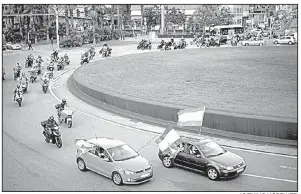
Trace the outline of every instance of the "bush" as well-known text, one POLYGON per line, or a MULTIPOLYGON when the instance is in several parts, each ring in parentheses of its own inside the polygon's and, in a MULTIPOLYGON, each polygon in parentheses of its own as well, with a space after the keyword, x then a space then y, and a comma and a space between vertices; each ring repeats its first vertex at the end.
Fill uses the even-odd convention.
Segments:
POLYGON ((79 47, 83 45, 83 38, 79 35, 75 35, 77 36, 72 37, 72 46, 75 47, 79 47))
POLYGON ((69 47, 67 48, 72 47, 72 39, 69 37, 66 38, 60 41, 60 47, 61 45, 64 49, 64 47, 69 47))

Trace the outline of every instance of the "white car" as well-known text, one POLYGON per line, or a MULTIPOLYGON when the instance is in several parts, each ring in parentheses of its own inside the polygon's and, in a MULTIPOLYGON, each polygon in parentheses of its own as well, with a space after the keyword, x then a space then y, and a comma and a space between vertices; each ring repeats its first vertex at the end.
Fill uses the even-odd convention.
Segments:
POLYGON ((291 45, 296 43, 296 39, 292 36, 284 36, 279 39, 274 40, 273 43, 276 44, 287 44, 291 45))
POLYGON ((265 45, 265 40, 261 39, 249 39, 251 40, 247 40, 241 41, 241 44, 244 46, 261 46, 265 45))
POLYGON ((21 50, 21 48, 22 48, 20 44, 14 44, 10 42, 9 41, 6 45, 7 50, 8 49, 17 50, 21 50))
POLYGON ((128 145, 121 141, 112 138, 102 137, 98 137, 86 140, 84 139, 79 139, 75 142, 78 147, 77 151, 76 160, 79 170, 84 171, 88 169, 109 178, 111 178, 116 185, 129 184, 139 184, 144 182, 149 181, 153 178, 153 170, 152 166, 148 160, 140 155, 128 145))

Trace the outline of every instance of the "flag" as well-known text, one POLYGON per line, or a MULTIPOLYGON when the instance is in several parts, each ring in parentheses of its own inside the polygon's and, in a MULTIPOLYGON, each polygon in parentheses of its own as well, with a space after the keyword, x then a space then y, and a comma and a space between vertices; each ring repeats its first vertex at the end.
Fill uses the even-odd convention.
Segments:
POLYGON ((205 111, 205 106, 202 108, 190 109, 182 110, 177 113, 178 115, 178 120, 177 125, 182 127, 183 126, 202 126, 203 122, 204 115, 205 111))
POLYGON ((176 152, 178 148, 177 149, 177 145, 181 143, 181 139, 177 132, 169 125, 165 130, 163 133, 155 142, 158 144, 159 148, 163 153, 164 154, 170 153, 171 154, 176 152))

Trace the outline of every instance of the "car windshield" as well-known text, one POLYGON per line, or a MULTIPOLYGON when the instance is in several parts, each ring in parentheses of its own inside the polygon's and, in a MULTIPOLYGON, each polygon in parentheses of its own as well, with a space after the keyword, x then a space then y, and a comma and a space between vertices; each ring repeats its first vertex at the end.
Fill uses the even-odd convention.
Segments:
POLYGON ((115 147, 113 148, 109 148, 108 151, 112 157, 115 161, 121 161, 126 160, 137 157, 138 156, 137 152, 133 150, 130 146, 126 145, 122 145, 122 146, 115 147))
POLYGON ((213 141, 210 141, 210 142, 198 146, 199 148, 205 156, 206 157, 208 158, 224 154, 226 151, 226 150, 213 141))

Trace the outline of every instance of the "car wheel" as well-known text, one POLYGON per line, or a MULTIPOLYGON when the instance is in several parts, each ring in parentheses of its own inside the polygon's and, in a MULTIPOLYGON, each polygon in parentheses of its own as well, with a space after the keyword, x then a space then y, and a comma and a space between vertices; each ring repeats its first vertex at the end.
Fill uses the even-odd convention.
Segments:
POLYGON ((77 165, 80 171, 86 171, 86 167, 85 163, 83 159, 79 158, 77 161, 77 165))
POLYGON ((260 43, 259 46, 263 46, 263 43, 260 43))
POLYGON ((274 44, 278 44, 278 41, 275 41, 274 44))
POLYGON ((207 170, 207 175, 210 180, 218 180, 220 176, 217 170, 215 170, 217 169, 213 167, 209 167, 207 170))
POLYGON ((121 175, 117 172, 113 172, 112 177, 112 179, 114 183, 115 184, 119 186, 123 184, 121 175))
POLYGON ((174 165, 174 159, 172 158, 169 157, 171 156, 165 156, 162 161, 162 162, 164 166, 164 167, 168 168, 172 168, 174 165))
POLYGON ((246 42, 245 46, 249 46, 248 42, 247 44, 246 42))
POLYGON ((290 41, 287 43, 290 45, 293 43, 290 41))

